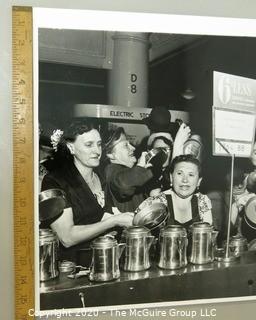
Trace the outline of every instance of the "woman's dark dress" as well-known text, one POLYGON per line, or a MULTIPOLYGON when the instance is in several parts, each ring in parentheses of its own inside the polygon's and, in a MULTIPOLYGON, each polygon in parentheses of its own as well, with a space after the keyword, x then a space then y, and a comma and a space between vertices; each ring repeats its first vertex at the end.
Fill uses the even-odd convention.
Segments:
MULTIPOLYGON (((74 225, 86 225, 95 223, 101 221, 104 211, 98 203, 94 195, 77 169, 72 162, 67 165, 65 165, 58 169, 44 176, 41 189, 43 191, 49 189, 57 188, 63 190, 66 195, 66 208, 72 207, 73 215, 74 225)), ((89 248, 89 242, 84 242, 70 248, 66 248, 60 244, 60 260, 77 260, 77 250, 89 248)), ((49 228, 50 226, 62 213, 60 215, 43 223, 41 223, 40 228, 49 228)))
POLYGON ((193 195, 191 199, 191 203, 192 219, 184 223, 181 223, 175 219, 174 212, 172 197, 170 194, 166 194, 167 206, 168 204, 169 215, 168 224, 172 224, 172 225, 176 224, 181 225, 187 229, 195 222, 198 222, 203 220, 200 218, 198 206, 198 197, 194 195, 193 195))

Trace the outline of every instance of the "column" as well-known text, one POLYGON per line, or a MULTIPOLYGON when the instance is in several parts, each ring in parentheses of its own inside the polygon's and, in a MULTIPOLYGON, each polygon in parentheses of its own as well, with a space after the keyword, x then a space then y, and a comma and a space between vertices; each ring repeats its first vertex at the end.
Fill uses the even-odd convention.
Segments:
POLYGON ((109 85, 109 105, 117 105, 123 107, 132 107, 134 108, 139 107, 144 108, 148 107, 148 64, 149 34, 145 33, 132 33, 116 32, 113 38, 114 42, 113 67, 110 72, 109 85))

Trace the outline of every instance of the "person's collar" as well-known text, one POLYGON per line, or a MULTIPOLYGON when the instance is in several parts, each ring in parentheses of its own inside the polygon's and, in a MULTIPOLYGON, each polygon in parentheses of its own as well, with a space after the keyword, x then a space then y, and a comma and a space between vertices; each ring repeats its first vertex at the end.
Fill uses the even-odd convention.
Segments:
POLYGON ((173 188, 172 191, 172 192, 175 198, 182 200, 191 200, 192 196, 193 198, 194 193, 193 193, 190 195, 186 197, 180 197, 174 190, 173 188))

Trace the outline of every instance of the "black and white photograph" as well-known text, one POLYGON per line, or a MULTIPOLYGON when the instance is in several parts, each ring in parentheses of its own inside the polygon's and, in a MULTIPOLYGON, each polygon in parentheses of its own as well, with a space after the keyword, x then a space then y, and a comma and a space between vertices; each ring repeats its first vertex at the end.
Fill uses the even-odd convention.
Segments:
POLYGON ((78 10, 42 10, 34 11, 34 51, 35 151, 35 282, 36 310, 47 313, 51 310, 84 310, 90 308, 96 317, 98 310, 138 309, 191 304, 254 300, 256 296, 256 154, 255 131, 256 97, 256 38, 249 32, 228 28, 220 17, 214 24, 211 20, 170 15, 130 14, 126 20, 122 15, 78 10), (42 19, 48 16, 49 25, 42 19), (60 27, 58 19, 65 21, 60 27), (95 19, 99 24, 87 22, 95 19))

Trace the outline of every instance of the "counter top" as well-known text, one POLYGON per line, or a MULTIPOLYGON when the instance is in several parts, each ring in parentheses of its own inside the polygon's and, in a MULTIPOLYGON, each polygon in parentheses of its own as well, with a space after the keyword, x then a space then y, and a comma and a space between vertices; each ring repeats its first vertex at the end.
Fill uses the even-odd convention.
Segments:
POLYGON ((40 298, 41 310, 50 309, 74 307, 81 307, 81 294, 85 296, 85 306, 92 306, 121 305, 125 304, 170 301, 178 301, 196 299, 219 298, 256 295, 256 251, 245 252, 241 257, 231 264, 227 264, 215 261, 212 263, 201 265, 196 265, 188 264, 185 268, 174 270, 169 270, 159 269, 156 265, 152 265, 149 270, 137 272, 128 272, 122 271, 119 279, 107 282, 90 282, 87 276, 76 279, 70 279, 63 273, 56 279, 41 283, 40 294, 40 298))

